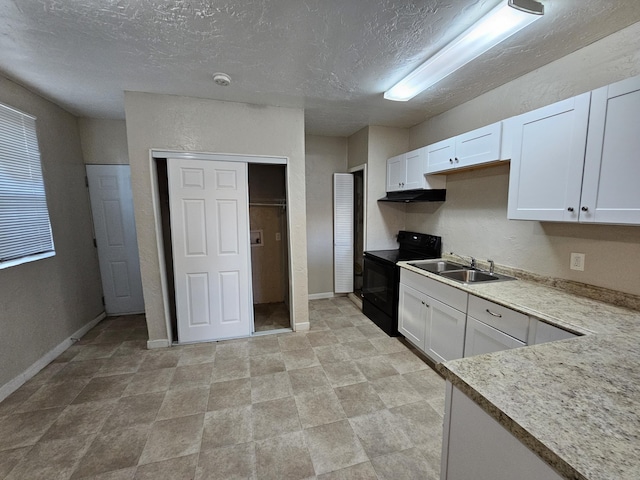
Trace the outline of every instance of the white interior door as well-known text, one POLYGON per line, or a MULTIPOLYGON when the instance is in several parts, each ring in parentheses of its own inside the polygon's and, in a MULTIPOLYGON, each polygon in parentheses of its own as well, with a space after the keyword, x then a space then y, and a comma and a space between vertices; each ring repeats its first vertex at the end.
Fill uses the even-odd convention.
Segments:
POLYGON ((251 283, 249 245, 248 185, 247 164, 239 162, 175 159, 168 159, 168 168, 177 318, 178 338, 181 343, 224 339, 251 335, 252 330, 251 283))
POLYGON ((334 173, 334 289, 335 293, 348 293, 353 292, 354 278, 354 181, 352 173, 346 174, 334 173))
POLYGON ((87 165, 86 167, 91 205, 105 302, 106 314, 117 315, 144 312, 144 306, 131 186, 129 165, 87 165))

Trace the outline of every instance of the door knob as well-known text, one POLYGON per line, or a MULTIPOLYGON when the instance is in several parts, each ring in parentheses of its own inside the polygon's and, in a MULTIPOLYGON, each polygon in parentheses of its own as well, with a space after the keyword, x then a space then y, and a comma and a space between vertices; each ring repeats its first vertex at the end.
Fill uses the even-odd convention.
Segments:
POLYGON ((582 208, 581 206, 581 210, 585 212, 589 211, 588 210, 588 207, 587 206, 583 206, 582 208))
POLYGON ((573 212, 574 210, 574 208, 572 207, 568 207, 568 209, 566 209, 570 212, 573 212))

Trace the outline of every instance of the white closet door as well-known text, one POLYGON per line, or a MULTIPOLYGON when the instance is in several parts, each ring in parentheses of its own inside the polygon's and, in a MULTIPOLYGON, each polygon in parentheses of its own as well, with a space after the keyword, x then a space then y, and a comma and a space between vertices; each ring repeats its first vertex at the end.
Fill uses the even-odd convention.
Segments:
POLYGON ((87 165, 86 168, 100 270, 103 287, 106 314, 117 315, 144 312, 144 304, 134 214, 129 165, 87 165))
POLYGON ((178 334, 178 338, 181 343, 224 339, 251 335, 252 327, 251 284, 249 248, 248 186, 247 163, 177 159, 168 159, 171 221, 178 334))
POLYGON ((353 292, 354 273, 353 269, 354 259, 353 255, 354 247, 354 182, 352 174, 336 174, 334 176, 334 285, 335 293, 348 293, 353 292))

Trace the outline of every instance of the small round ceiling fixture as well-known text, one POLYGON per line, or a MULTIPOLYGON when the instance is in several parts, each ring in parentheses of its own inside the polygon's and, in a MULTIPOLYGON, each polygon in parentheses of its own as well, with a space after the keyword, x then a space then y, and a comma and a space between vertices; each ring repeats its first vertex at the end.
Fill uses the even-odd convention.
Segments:
POLYGON ((217 73, 213 74, 213 79, 216 84, 220 86, 229 86, 231 82, 231 80, 230 76, 224 73, 217 73))

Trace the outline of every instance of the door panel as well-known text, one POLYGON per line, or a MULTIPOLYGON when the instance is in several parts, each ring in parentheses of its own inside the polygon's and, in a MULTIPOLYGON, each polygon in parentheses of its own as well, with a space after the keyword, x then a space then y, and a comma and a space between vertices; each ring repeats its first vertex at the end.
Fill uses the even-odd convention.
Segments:
POLYGON ((637 181, 640 174, 640 164, 637 160, 640 147, 640 137, 638 133, 640 125, 640 79, 635 77, 595 90, 592 94, 592 102, 581 204, 580 221, 585 222, 628 224, 640 224, 640 191, 637 187, 637 181))
POLYGON ((399 289, 399 302, 398 325, 398 330, 414 344, 423 350, 426 347, 424 342, 426 325, 425 298, 426 296, 408 286, 401 283, 399 289))
POLYGON ((334 281, 334 293, 348 293, 353 292, 354 280, 354 179, 352 174, 341 174, 335 173, 334 178, 334 281))
POLYGON ((174 255, 176 306, 178 321, 178 337, 180 342, 194 342, 246 336, 251 335, 252 321, 250 270, 247 167, 246 163, 197 160, 169 159, 168 163, 173 251, 174 255))
POLYGON ((86 167, 100 269, 107 315, 117 315, 144 312, 144 307, 132 194, 131 190, 129 165, 87 165, 86 167))
POLYGON ((519 116, 512 120, 514 137, 512 145, 512 156, 509 182, 508 219, 577 222, 581 190, 591 94, 586 93, 519 116))

